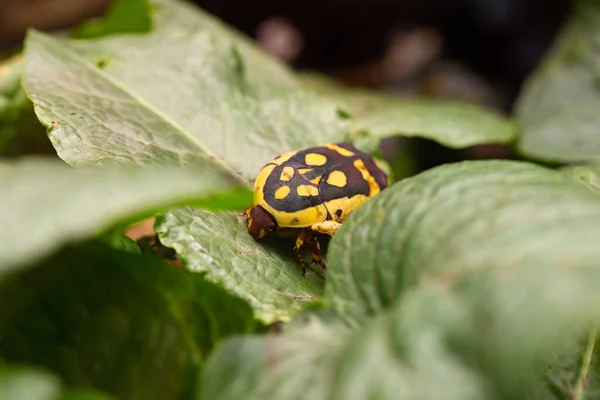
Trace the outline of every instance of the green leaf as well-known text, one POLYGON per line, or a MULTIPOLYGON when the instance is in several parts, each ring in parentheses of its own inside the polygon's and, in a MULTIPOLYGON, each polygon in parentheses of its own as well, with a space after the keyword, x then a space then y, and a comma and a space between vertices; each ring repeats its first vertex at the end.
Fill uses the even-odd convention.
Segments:
POLYGON ((255 328, 250 307, 242 301, 228 295, 221 289, 207 282, 199 275, 175 269, 155 260, 116 251, 101 245, 94 244, 68 250, 36 267, 0 284, 0 353, 7 361, 32 363, 56 371, 67 384, 77 387, 96 387, 123 399, 164 399, 187 398, 198 389, 198 373, 211 349, 224 338, 234 334, 252 332, 255 328))
POLYGON ((229 170, 230 174, 245 182, 252 180, 267 160, 285 151, 344 139, 345 126, 334 106, 307 92, 279 87, 254 87, 245 78, 243 60, 227 40, 215 37, 212 32, 174 27, 141 36, 116 36, 90 41, 79 41, 59 39, 31 30, 26 40, 24 85, 34 103, 37 116, 49 130, 49 136, 60 157, 71 165, 107 164, 172 165, 229 170))
POLYGON ((105 36, 113 34, 132 33, 145 33, 151 30, 152 24, 150 13, 150 5, 148 0, 112 0, 111 5, 102 17, 97 20, 86 21, 74 29, 74 36, 81 38, 92 38, 105 36))
POLYGON ((516 136, 516 130, 511 121, 491 110, 485 109, 479 106, 448 100, 420 99, 422 100, 398 100, 390 103, 367 116, 358 120, 356 125, 358 129, 365 129, 375 135, 383 138, 393 136, 415 136, 433 140, 447 147, 454 148, 463 148, 480 144, 495 143, 508 143, 514 140, 516 136))
POLYGON ((60 381, 57 377, 46 371, 36 368, 21 366, 7 365, 3 363, 0 366, 0 398, 4 399, 43 400, 110 400, 111 398, 98 392, 87 390, 71 390, 63 387, 60 381))
POLYGON ((202 30, 209 32, 214 36, 232 42, 240 52, 246 66, 245 70, 247 79, 251 84, 262 85, 270 85, 274 84, 292 87, 298 87, 297 78, 291 69, 257 45, 255 41, 236 29, 203 10, 199 7, 186 1, 174 0, 150 0, 153 9, 154 21, 154 29, 166 31, 176 28, 185 28, 191 31, 202 30))
POLYGON ((297 75, 303 87, 314 92, 327 99, 336 103, 346 113, 359 120, 375 112, 380 108, 396 100, 393 96, 389 95, 382 91, 354 88, 348 87, 322 74, 310 72, 311 73, 304 72, 297 75))
POLYGON ((523 162, 487 161, 445 165, 397 183, 352 213, 330 243, 325 303, 339 313, 353 329, 316 324, 303 331, 292 330, 277 336, 242 338, 228 341, 213 354, 205 370, 203 399, 233 399, 243 391, 244 398, 329 399, 505 399, 526 398, 536 391, 545 367, 552 362, 553 353, 569 349, 564 340, 594 327, 600 317, 600 264, 600 248, 594 239, 600 235, 600 201, 596 194, 561 173, 523 162))
POLYGON ((600 126, 600 116, 597 111, 600 106, 600 89, 598 77, 600 70, 600 6, 597 1, 579 0, 574 2, 574 9, 569 20, 560 33, 538 70, 526 81, 515 107, 515 113, 522 132, 518 144, 518 149, 523 155, 536 159, 555 162, 573 162, 593 160, 600 158, 600 139, 597 133, 600 126))
POLYGON ((211 208, 218 207, 210 196, 227 193, 237 199, 237 209, 251 201, 251 193, 245 189, 239 189, 225 176, 208 171, 194 172, 166 168, 152 172, 138 168, 129 169, 101 168, 86 168, 74 169, 58 161, 29 158, 24 158, 0 170, 0 262, 2 274, 37 261, 53 253, 68 244, 93 238, 118 224, 135 222, 143 217, 170 206, 190 203, 211 208))
POLYGON ((300 267, 293 251, 293 241, 284 242, 288 248, 277 247, 269 242, 259 244, 248 234, 244 216, 239 214, 224 212, 215 213, 187 207, 169 212, 163 217, 158 219, 155 227, 161 241, 164 245, 175 249, 185 262, 187 268, 193 271, 206 273, 206 279, 215 283, 248 302, 253 307, 256 317, 267 324, 278 320, 287 321, 295 314, 305 307, 319 301, 323 291, 323 280, 311 271, 302 276, 300 267))
MULTIPOLYGON (((490 329, 513 331, 498 342, 482 340, 481 356, 474 353, 472 357, 495 358, 498 380, 516 379, 517 374, 526 382, 536 370, 526 369, 556 342, 562 330, 589 322, 592 304, 596 304, 597 291, 591 287, 597 283, 599 249, 591 238, 600 233, 600 202, 596 194, 558 172, 525 163, 492 161, 452 164, 437 168, 398 183, 353 213, 333 239, 329 249, 328 283, 324 300, 353 324, 360 323, 379 310, 387 308, 408 291, 425 286, 430 282, 442 282, 460 293, 472 311, 490 329), (553 310, 553 320, 540 321, 536 315, 543 315, 545 310, 553 310), (518 369, 511 363, 520 355, 524 360, 518 369)), ((477 335, 463 339, 476 348, 477 335)))
POLYGON ((311 399, 319 400, 332 399, 356 400, 363 399, 397 400, 410 399, 431 399, 464 400, 497 399, 485 378, 456 353, 451 342, 452 332, 459 331, 462 323, 468 324, 460 305, 449 294, 439 290, 432 290, 426 295, 416 295, 409 301, 375 317, 367 325, 353 331, 314 320, 301 329, 297 328, 276 336, 254 336, 230 339, 211 355, 204 371, 203 391, 198 398, 204 400, 230 400, 242 398, 250 400, 285 398, 290 400, 311 399))
POLYGON ((600 164, 588 164, 586 165, 578 165, 566 167, 562 168, 562 171, 579 182, 583 184, 589 188, 598 192, 600 192, 600 164))
MULTIPOLYGON (((243 45, 238 52, 227 35, 213 26, 216 22, 208 18, 202 26, 197 15, 180 3, 171 2, 156 10, 154 32, 143 36, 115 36, 89 41, 65 40, 30 31, 25 52, 25 85, 35 105, 38 117, 49 129, 49 135, 60 156, 71 165, 138 164, 160 170, 165 165, 222 170, 238 180, 248 184, 268 160, 285 151, 344 139, 347 127, 335 106, 308 92, 282 87, 276 76, 270 85, 255 86, 251 61, 246 69, 243 45), (186 14, 179 25, 173 26, 176 17, 186 14)), ((223 237, 243 236, 249 253, 253 254, 249 261, 234 265, 227 274, 251 273, 254 286, 242 285, 234 289, 228 277, 221 282, 226 288, 242 298, 251 300, 259 318, 265 321, 290 318, 292 314, 320 296, 323 282, 315 277, 302 277, 293 255, 291 242, 287 252, 266 250, 248 235, 242 221, 223 227, 223 237), (265 258, 259 254, 266 251, 273 256, 264 268, 256 262, 265 258)), ((196 250, 186 249, 187 244, 211 240, 210 246, 236 249, 222 238, 176 236, 168 244, 181 252, 185 258, 196 250)), ((227 270, 229 253, 211 254, 216 264, 227 270)), ((250 205, 253 199, 247 198, 245 205, 250 205)), ((209 279, 221 283, 210 274, 209 279)))
POLYGON ((355 118, 353 126, 354 131, 366 130, 378 138, 385 138, 394 136, 421 137, 435 141, 447 147, 458 149, 480 144, 495 143, 509 143, 516 139, 516 128, 511 121, 493 110, 463 102, 435 99, 418 99, 404 100, 372 90, 346 88, 324 77, 303 74, 303 82, 305 86, 340 106, 344 110, 355 118))
POLYGON ((352 213, 330 244, 326 300, 350 320, 359 321, 394 302, 403 292, 421 281, 434 278, 451 280, 455 277, 480 271, 492 273, 503 268, 518 271, 542 266, 550 271, 555 267, 596 265, 595 244, 589 239, 595 229, 600 229, 600 203, 596 194, 559 172, 526 163, 501 161, 450 163, 397 183, 352 213))

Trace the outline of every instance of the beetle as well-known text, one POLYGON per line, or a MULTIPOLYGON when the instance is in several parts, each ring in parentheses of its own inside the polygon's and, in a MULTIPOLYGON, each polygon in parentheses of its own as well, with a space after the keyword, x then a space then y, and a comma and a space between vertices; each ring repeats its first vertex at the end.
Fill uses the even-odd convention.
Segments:
POLYGON ((245 209, 248 231, 257 241, 273 235, 283 236, 296 235, 295 249, 301 264, 304 275, 306 268, 301 253, 301 248, 306 245, 311 245, 312 261, 326 267, 325 263, 321 256, 316 233, 333 236, 350 213, 359 206, 379 193, 390 185, 389 178, 376 159, 367 153, 360 151, 350 143, 329 143, 321 146, 306 148, 281 154, 270 161, 260 170, 254 182, 253 205, 245 209))

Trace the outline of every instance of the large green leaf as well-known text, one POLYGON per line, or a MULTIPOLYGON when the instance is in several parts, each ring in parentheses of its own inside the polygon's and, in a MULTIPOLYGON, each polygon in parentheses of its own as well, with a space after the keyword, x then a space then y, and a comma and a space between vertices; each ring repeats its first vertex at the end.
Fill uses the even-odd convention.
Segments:
POLYGON ((0 169, 0 257, 1 275, 17 267, 28 265, 51 254, 69 243, 89 239, 120 223, 136 221, 142 217, 169 206, 190 203, 217 210, 223 201, 237 209, 252 200, 250 191, 238 187, 226 176, 208 172, 192 172, 168 168, 152 172, 138 168, 122 169, 108 168, 88 168, 74 169, 57 160, 26 158, 13 163, 6 163, 11 166, 0 169))
POLYGON ((210 32, 215 36, 229 40, 234 43, 236 47, 240 52, 246 64, 246 73, 249 83, 260 85, 266 84, 270 85, 274 84, 293 87, 298 85, 296 77, 292 70, 262 49, 249 37, 193 4, 187 1, 177 0, 150 0, 153 8, 154 24, 154 30, 171 30, 175 27, 186 28, 193 30, 205 30, 210 32))
POLYGON ((289 150, 342 139, 345 125, 338 115, 336 107, 307 92, 279 87, 254 87, 246 79, 243 60, 228 41, 209 31, 171 27, 145 35, 113 36, 96 40, 76 41, 56 38, 31 30, 26 40, 24 85, 34 103, 37 116, 49 130, 49 136, 60 157, 72 165, 106 164, 177 165, 205 168, 224 168, 241 180, 249 181, 270 158, 289 150))
POLYGON ((479 144, 494 143, 509 143, 516 139, 516 128, 512 121, 493 110, 463 102, 437 99, 399 99, 381 92, 364 89, 346 88, 320 75, 304 74, 301 79, 304 85, 327 99, 334 102, 354 117, 353 130, 366 130, 380 139, 395 136, 420 137, 432 140, 451 148, 463 148, 479 144))
POLYGON ((494 111, 470 104, 456 101, 446 100, 422 99, 418 100, 397 100, 388 104, 369 115, 357 120, 356 128, 367 130, 375 135, 383 138, 397 135, 404 136, 415 136, 433 140, 447 147, 454 148, 463 148, 480 144, 495 143, 508 143, 516 139, 516 128, 512 122, 494 111))
POLYGON ((7 361, 33 363, 56 371, 67 384, 79 387, 95 387, 113 394, 121 399, 166 399, 187 398, 198 389, 198 372, 210 350, 227 336, 254 331, 255 327, 250 307, 242 301, 228 295, 221 289, 207 282, 199 275, 172 268, 159 261, 119 252, 100 245, 94 244, 68 250, 36 267, 0 283, 0 353, 7 361))
POLYGON ((203 400, 232 400, 242 398, 250 400, 275 399, 347 400, 376 399, 383 400, 424 399, 466 400, 495 399, 486 382, 455 354, 445 335, 448 329, 460 330, 460 323, 467 323, 462 314, 459 305, 444 293, 432 293, 428 296, 417 296, 406 304, 381 315, 369 322, 367 326, 354 331, 328 325, 317 319, 301 328, 297 328, 278 336, 236 338, 225 342, 209 359, 204 374, 203 392, 197 398, 203 400))
POLYGON ((257 318, 267 323, 279 320, 287 321, 302 308, 320 300, 323 290, 323 280, 310 270, 303 276, 298 262, 292 249, 294 241, 287 242, 287 249, 281 247, 285 242, 276 247, 269 243, 259 244, 248 234, 244 215, 224 212, 217 213, 191 208, 182 208, 170 212, 158 220, 156 228, 162 243, 175 249, 183 259, 190 270, 206 272, 206 278, 249 302, 257 318))
MULTIPOLYGON (((270 85, 254 86, 253 70, 260 68, 255 64, 246 69, 244 53, 235 49, 230 39, 213 19, 201 17, 179 2, 160 3, 155 16, 155 30, 147 35, 114 36, 97 40, 75 41, 54 38, 34 31, 29 32, 25 54, 25 85, 35 105, 39 118, 49 129, 49 135, 60 156, 71 165, 139 164, 156 169, 168 165, 222 170, 247 184, 270 158, 284 151, 344 139, 346 127, 335 106, 310 93, 283 87, 275 76, 270 85), (177 16, 181 16, 180 25, 174 26, 177 16)), ((229 274, 250 273, 257 275, 236 290, 230 282, 209 277, 245 299, 251 300, 259 318, 264 320, 287 319, 304 304, 319 298, 323 283, 315 277, 302 277, 293 257, 291 243, 287 252, 268 250, 274 259, 263 266, 260 262, 264 257, 242 258, 229 270, 229 274)), ((238 235, 247 241, 248 254, 259 254, 265 250, 248 235, 241 220, 233 224, 223 225, 223 238, 172 236, 165 232, 161 240, 180 251, 189 264, 195 251, 187 248, 188 244, 211 239, 210 246, 236 250, 224 238, 238 235)), ((215 265, 228 266, 228 253, 210 253, 215 265)), ((202 218, 219 218, 223 215, 205 213, 202 218)))
POLYGON ((519 350, 523 356, 540 356, 541 348, 547 351, 546 330, 557 332, 562 328, 588 321, 582 317, 596 300, 596 290, 592 288, 600 278, 599 249, 592 238, 600 233, 600 201, 597 194, 560 173, 526 163, 496 162, 469 162, 440 167, 395 185, 353 214, 332 241, 325 300, 352 322, 360 321, 395 302, 406 291, 433 281, 443 281, 463 294, 475 314, 486 320, 491 329, 510 330, 512 325, 520 328, 499 342, 486 343, 488 351, 497 350, 496 359, 501 378, 518 373, 525 379, 535 371, 509 366, 519 350), (555 310, 552 320, 540 321, 536 315, 543 315, 544 310, 555 310))
POLYGON ((594 239, 600 235, 600 201, 597 194, 562 174, 527 163, 490 161, 446 165, 399 182, 356 210, 330 243, 325 301, 355 329, 313 325, 307 329, 265 338, 241 338, 227 343, 214 353, 205 372, 203 399, 233 399, 243 391, 248 399, 286 398, 293 399, 502 399, 526 398, 537 390, 545 366, 553 362, 553 350, 564 351, 565 338, 583 333, 600 319, 600 248, 594 239))
POLYGON ((522 133, 518 145, 520 152, 529 157, 556 162, 569 162, 596 159, 600 158, 600 115, 597 111, 600 106, 600 89, 598 85, 598 75, 600 71, 600 4, 592 0, 579 0, 574 2, 574 9, 569 21, 560 33, 555 43, 540 67, 526 82, 516 105, 515 111, 522 133))
POLYGON ((488 272, 492 274, 504 269, 517 271, 543 267, 548 271, 569 266, 596 266, 594 232, 600 228, 600 200, 596 194, 561 173, 526 163, 502 161, 453 163, 430 170, 392 186, 352 214, 332 241, 329 250, 328 280, 326 297, 337 310, 355 320, 359 320, 392 303, 406 290, 419 282, 435 278, 453 280, 457 276, 488 272))

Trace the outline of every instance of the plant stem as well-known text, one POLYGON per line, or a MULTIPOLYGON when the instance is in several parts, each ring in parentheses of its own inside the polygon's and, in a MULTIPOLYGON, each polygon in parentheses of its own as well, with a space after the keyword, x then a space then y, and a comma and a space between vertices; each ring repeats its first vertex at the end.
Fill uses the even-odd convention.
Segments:
POLYGON ((587 380, 589 370, 592 358, 594 352, 597 335, 597 328, 594 328, 590 333, 588 338, 588 342, 583 357, 578 377, 575 386, 572 398, 572 400, 583 400, 584 396, 584 390, 587 380))

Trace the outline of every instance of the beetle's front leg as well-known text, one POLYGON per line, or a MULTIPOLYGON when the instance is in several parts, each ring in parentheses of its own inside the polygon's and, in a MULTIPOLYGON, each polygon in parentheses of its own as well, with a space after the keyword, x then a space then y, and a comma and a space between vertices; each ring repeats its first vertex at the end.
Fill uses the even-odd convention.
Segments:
POLYGON ((305 275, 306 269, 305 263, 301 252, 302 247, 306 244, 308 237, 307 232, 309 232, 305 229, 301 229, 297 236, 296 240, 296 244, 294 248, 296 252, 296 254, 300 262, 302 269, 302 275, 305 275))
POLYGON ((311 257, 311 262, 318 264, 323 268, 325 269, 327 265, 325 260, 323 258, 320 250, 320 246, 319 242, 317 238, 313 236, 312 240, 311 257))
POLYGON ((312 230, 320 233, 330 235, 328 236, 333 236, 341 226, 342 225, 338 222, 327 220, 328 221, 323 221, 315 224, 311 226, 312 230))

